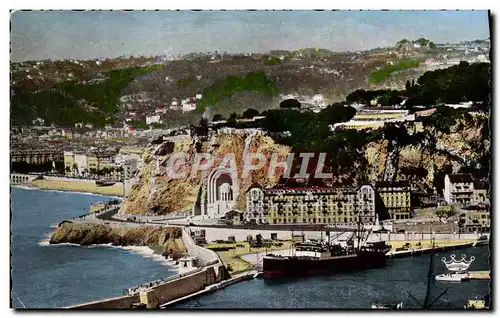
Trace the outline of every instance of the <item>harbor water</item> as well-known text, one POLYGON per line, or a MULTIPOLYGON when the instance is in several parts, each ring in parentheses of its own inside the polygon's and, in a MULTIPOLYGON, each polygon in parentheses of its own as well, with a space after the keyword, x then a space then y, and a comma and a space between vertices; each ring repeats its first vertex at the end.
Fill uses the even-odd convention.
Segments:
POLYGON ((85 302, 122 295, 123 289, 173 275, 177 272, 170 264, 159 255, 154 255, 148 247, 124 248, 105 246, 82 247, 75 245, 48 245, 48 234, 55 229, 50 228, 64 219, 88 213, 90 204, 99 201, 110 200, 106 196, 30 189, 12 188, 11 193, 11 302, 13 308, 52 308, 69 306, 85 302))
MULTIPOLYGON (((71 245, 49 245, 47 236, 53 229, 50 225, 55 225, 63 219, 84 214, 91 203, 108 199, 104 196, 13 188, 11 196, 11 224, 12 308, 51 308, 68 306, 84 302, 121 295, 123 289, 175 274, 174 269, 160 257, 151 255, 147 248, 84 247, 71 245)), ((424 303, 430 255, 395 259, 389 259, 386 267, 352 273, 344 273, 327 276, 280 280, 256 279, 239 283, 226 288, 174 306, 188 309, 194 307, 205 308, 369 308, 373 302, 387 303, 403 302, 405 307, 419 308, 418 302, 424 303), (412 294, 416 301, 407 294, 412 294)), ((447 288, 447 292, 434 304, 432 308, 461 308, 468 299, 477 297, 482 298, 489 290, 489 280, 472 280, 459 283, 437 282, 431 284, 430 302, 447 288)), ((433 276, 447 271, 440 259, 444 256, 448 257, 454 252, 459 259, 462 254, 476 257, 469 270, 489 270, 489 250, 487 246, 433 254, 433 276)))
MULTIPOLYGON (((276 280, 256 279, 236 284, 210 294, 202 296, 197 299, 178 304, 177 308, 196 306, 200 308, 329 308, 370 308, 372 303, 396 303, 403 302, 405 308, 421 308, 417 301, 422 305, 425 299, 430 260, 430 255, 396 259, 389 259, 386 267, 352 273, 335 274, 328 276, 276 280)), ((459 283, 447 282, 431 282, 428 304, 448 288, 446 293, 433 304, 431 308, 462 308, 467 300, 476 297, 482 299, 489 290, 489 280, 472 280, 459 283)), ((455 252, 458 260, 462 254, 467 254, 467 259, 475 255, 475 261, 471 264, 469 271, 489 270, 489 248, 484 246, 448 252, 433 254, 433 275, 446 273, 447 269, 440 259, 444 256, 448 257, 455 252)))

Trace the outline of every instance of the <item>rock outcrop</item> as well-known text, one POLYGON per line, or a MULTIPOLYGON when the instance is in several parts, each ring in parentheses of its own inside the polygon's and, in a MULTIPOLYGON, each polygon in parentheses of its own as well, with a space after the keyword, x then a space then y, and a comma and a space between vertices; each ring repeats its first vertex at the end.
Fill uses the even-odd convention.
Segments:
POLYGON ((276 153, 282 156, 280 160, 284 159, 290 150, 289 147, 277 143, 263 132, 253 132, 222 133, 216 134, 204 141, 187 138, 174 140, 174 146, 171 141, 165 141, 160 144, 153 144, 144 152, 143 159, 144 164, 138 176, 137 181, 132 187, 129 197, 125 201, 121 212, 128 214, 144 214, 163 215, 178 211, 189 210, 195 205, 203 178, 207 176, 200 172, 195 175, 191 176, 192 164, 197 153, 210 153, 214 159, 213 167, 218 167, 222 162, 224 157, 228 154, 234 154, 240 184, 237 208, 244 208, 245 192, 253 182, 257 182, 264 186, 271 186, 276 184, 282 172, 277 169, 277 177, 268 179, 267 175, 271 154, 276 153), (167 162, 173 154, 179 152, 187 153, 189 157, 188 163, 179 168, 187 173, 185 177, 171 178, 166 171, 167 162), (265 166, 258 170, 250 172, 249 176, 242 179, 244 152, 260 153, 265 155, 267 159, 265 166))
POLYGON ((168 228, 148 227, 124 228, 116 228, 101 224, 64 222, 60 224, 50 238, 50 244, 71 243, 83 245, 102 244, 110 244, 120 246, 150 246, 154 245, 163 247, 163 252, 172 253, 178 256, 180 249, 174 241, 182 236, 181 228, 176 228, 172 227, 168 228))

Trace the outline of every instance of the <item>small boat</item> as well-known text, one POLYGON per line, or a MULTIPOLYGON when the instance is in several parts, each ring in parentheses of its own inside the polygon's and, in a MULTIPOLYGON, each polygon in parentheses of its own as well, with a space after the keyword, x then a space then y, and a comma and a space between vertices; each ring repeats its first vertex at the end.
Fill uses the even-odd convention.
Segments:
POLYGON ((97 180, 96 179, 95 184, 100 187, 105 186, 111 186, 115 184, 116 182, 108 180, 97 180))
POLYGON ((375 303, 371 304, 371 308, 374 309, 403 309, 403 302, 399 302, 401 303, 393 304, 387 304, 375 303))
POLYGON ((263 272, 261 271, 256 273, 255 273, 253 277, 254 279, 263 277, 263 272))
POLYGON ((467 272, 465 273, 455 273, 441 274, 436 276, 435 279, 438 281, 459 282, 469 280, 470 280, 471 276, 471 274, 467 272))

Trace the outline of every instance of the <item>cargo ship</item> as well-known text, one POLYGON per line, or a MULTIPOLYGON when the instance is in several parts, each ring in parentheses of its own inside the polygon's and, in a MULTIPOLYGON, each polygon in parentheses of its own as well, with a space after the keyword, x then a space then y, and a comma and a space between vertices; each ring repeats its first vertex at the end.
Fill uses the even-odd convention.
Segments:
POLYGON ((325 275, 334 273, 370 269, 384 266, 386 261, 386 254, 392 247, 383 241, 371 243, 362 242, 358 234, 358 241, 356 246, 352 235, 344 244, 338 243, 331 243, 330 238, 327 231, 327 240, 299 242, 294 244, 291 256, 284 256, 268 254, 263 258, 263 274, 264 278, 275 278, 294 277, 318 275, 325 275))

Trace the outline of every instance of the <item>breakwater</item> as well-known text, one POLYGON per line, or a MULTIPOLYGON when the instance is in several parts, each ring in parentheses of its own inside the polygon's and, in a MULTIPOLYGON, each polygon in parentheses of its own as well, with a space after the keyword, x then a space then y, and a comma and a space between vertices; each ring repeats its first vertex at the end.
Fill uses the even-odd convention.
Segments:
POLYGON ((160 304, 168 302, 172 300, 186 296, 204 289, 209 286, 218 282, 222 279, 216 275, 215 266, 209 266, 196 273, 184 276, 164 283, 154 287, 147 291, 143 291, 138 295, 117 297, 108 299, 101 300, 73 306, 70 308, 87 309, 119 309, 132 308, 133 304, 140 303, 144 304, 149 308, 158 308, 160 304))

